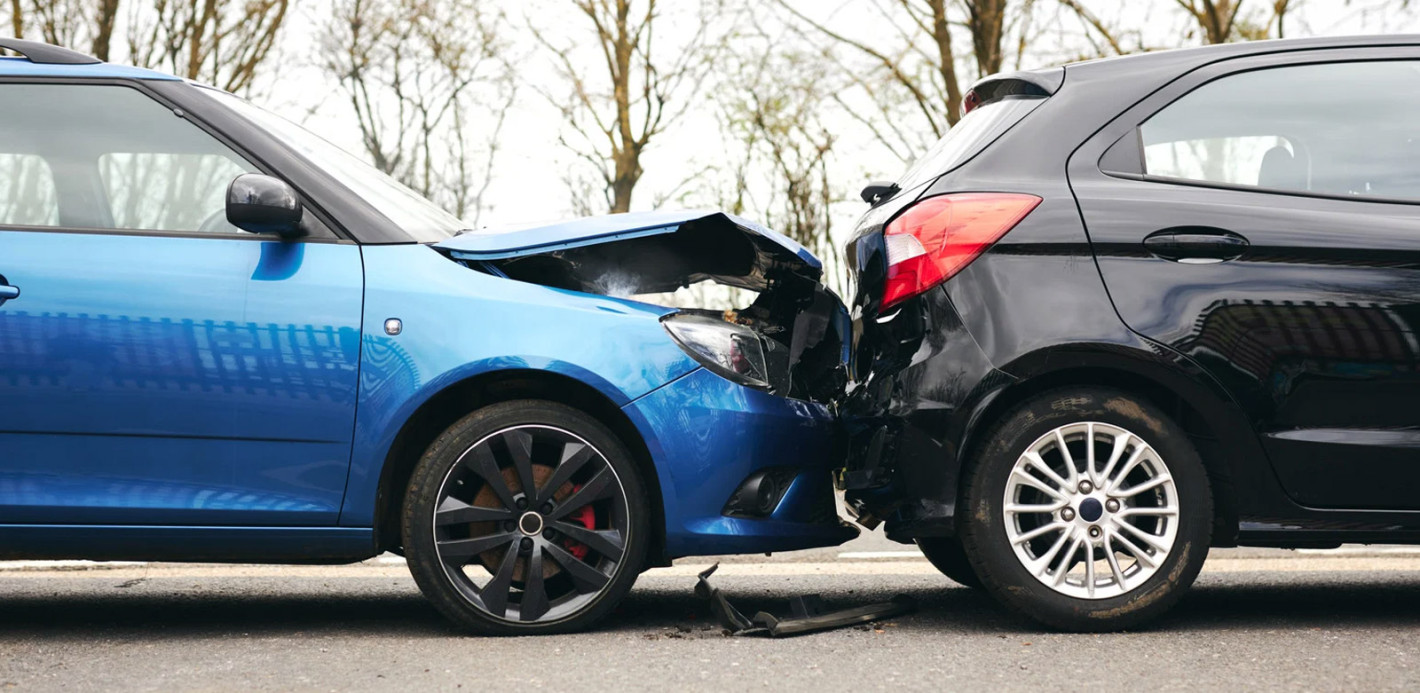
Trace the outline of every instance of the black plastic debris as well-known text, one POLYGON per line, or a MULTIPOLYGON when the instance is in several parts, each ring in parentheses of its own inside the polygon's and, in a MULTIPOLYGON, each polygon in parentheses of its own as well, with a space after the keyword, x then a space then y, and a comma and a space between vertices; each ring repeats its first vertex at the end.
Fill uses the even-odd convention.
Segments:
POLYGON ((830 610, 826 602, 818 594, 792 597, 789 601, 788 616, 778 616, 762 611, 750 619, 732 605, 719 589, 710 584, 708 578, 719 568, 717 564, 700 573, 695 590, 696 597, 710 602, 712 611, 723 627, 736 635, 767 634, 772 637, 787 637, 861 624, 914 612, 919 606, 914 598, 904 595, 896 595, 889 601, 834 611, 830 610))

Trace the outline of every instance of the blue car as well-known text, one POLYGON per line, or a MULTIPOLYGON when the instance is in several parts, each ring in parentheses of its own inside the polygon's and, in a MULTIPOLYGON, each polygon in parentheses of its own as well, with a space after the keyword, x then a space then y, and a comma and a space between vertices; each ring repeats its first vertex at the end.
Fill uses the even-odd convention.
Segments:
POLYGON ((848 319, 841 302, 819 282, 822 264, 797 243, 748 221, 715 211, 633 214, 498 231, 466 231, 459 220, 325 141, 230 94, 155 72, 113 65, 55 46, 3 38, 0 45, 25 57, 0 59, 0 558, 315 563, 355 562, 389 551, 403 553, 420 588, 453 622, 477 634, 547 633, 585 628, 611 612, 641 571, 679 556, 788 550, 841 543, 858 533, 837 517, 830 470, 841 465, 831 402, 843 390, 848 319), (670 307, 694 284, 745 298, 739 311, 670 307))

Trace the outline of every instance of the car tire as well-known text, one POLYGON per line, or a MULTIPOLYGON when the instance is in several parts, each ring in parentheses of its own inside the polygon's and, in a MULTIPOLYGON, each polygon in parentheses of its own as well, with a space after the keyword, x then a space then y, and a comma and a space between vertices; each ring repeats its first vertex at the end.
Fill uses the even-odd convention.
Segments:
POLYGON ((1122 392, 1103 388, 1071 388, 1049 392, 1021 404, 1005 415, 981 448, 967 474, 965 508, 961 532, 964 549, 986 588, 1003 604, 1047 626, 1070 631, 1109 631, 1136 627, 1169 609, 1195 580, 1209 551, 1213 518, 1210 486, 1204 465, 1182 429, 1149 402, 1122 392), (1067 463, 1076 467, 1075 476, 1068 474, 1067 463))
POLYGON ((945 576, 966 587, 978 589, 984 586, 976 574, 959 539, 946 537, 918 538, 916 543, 930 563, 945 576))
POLYGON ((603 424, 577 409, 548 401, 525 400, 494 404, 471 413, 450 426, 429 447, 413 471, 402 509, 403 541, 408 564, 417 585, 440 612, 469 633, 488 635, 525 635, 583 631, 610 614, 629 591, 647 561, 650 508, 639 471, 625 445, 603 424))

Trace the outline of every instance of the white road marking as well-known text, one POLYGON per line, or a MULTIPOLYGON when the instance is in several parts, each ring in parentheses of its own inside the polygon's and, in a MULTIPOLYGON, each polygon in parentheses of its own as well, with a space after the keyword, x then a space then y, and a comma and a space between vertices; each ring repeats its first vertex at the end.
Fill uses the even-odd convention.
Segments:
POLYGON ((923 553, 919 550, 913 550, 891 551, 860 551, 844 552, 837 554, 837 559, 850 560, 881 559, 924 558, 923 553))

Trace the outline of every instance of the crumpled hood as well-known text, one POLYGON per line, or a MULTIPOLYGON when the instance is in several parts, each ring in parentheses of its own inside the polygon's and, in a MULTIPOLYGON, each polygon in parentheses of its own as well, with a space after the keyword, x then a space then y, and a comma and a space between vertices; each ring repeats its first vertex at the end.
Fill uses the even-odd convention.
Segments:
POLYGON ((506 274, 576 290, 604 290, 616 284, 627 284, 619 294, 667 292, 706 279, 758 291, 765 290, 775 272, 784 272, 815 281, 822 275, 822 262, 794 240, 750 221, 725 212, 703 211, 666 211, 607 215, 546 224, 496 227, 462 234, 434 246, 463 261, 494 263, 506 274), (556 277, 556 281, 539 281, 540 276, 556 277))

